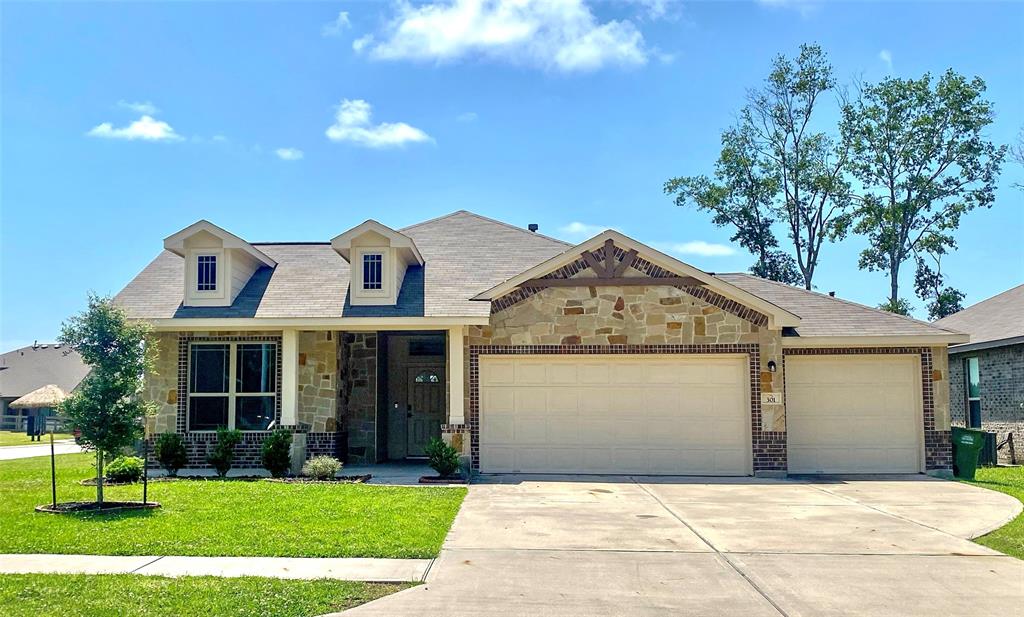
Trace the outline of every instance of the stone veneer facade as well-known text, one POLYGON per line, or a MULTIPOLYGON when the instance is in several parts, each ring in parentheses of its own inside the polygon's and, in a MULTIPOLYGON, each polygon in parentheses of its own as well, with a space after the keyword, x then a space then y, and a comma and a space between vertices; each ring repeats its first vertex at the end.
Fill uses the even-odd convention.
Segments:
POLYGON ((1024 461, 1024 343, 960 353, 950 354, 950 395, 952 414, 952 423, 957 426, 966 426, 966 408, 967 404, 964 362, 967 357, 977 357, 979 366, 982 429, 996 433, 998 442, 1004 442, 1009 434, 1013 434, 1014 457, 1007 446, 999 451, 999 463, 1010 463, 1015 459, 1017 465, 1024 461))
POLYGON ((783 362, 780 332, 765 328, 768 318, 704 288, 678 288, 669 286, 627 287, 555 287, 520 296, 514 304, 502 299, 495 303, 490 326, 469 326, 466 338, 466 425, 445 427, 446 437, 472 459, 473 467, 479 469, 479 356, 483 354, 540 354, 665 353, 676 354, 743 353, 749 356, 754 471, 777 472, 786 470, 784 407, 771 405, 762 409, 761 392, 781 391, 783 362), (768 361, 775 361, 776 372, 768 371, 768 361))
MULTIPOLYGON (((444 426, 445 438, 471 459, 474 469, 479 469, 479 356, 487 354, 583 354, 678 353, 685 354, 746 353, 750 360, 752 455, 754 473, 780 473, 787 469, 785 405, 761 406, 761 392, 783 392, 785 368, 781 332, 767 329, 767 317, 703 288, 649 287, 553 287, 498 299, 492 305, 491 323, 487 326, 469 326, 466 335, 465 398, 466 424, 444 426), (769 362, 773 362, 775 371, 769 370, 769 362)), ((924 425, 925 468, 929 470, 948 470, 951 466, 947 354, 945 347, 917 348, 878 348, 786 349, 786 354, 831 354, 896 353, 919 355, 921 364, 924 425)), ((564 272, 568 278, 584 270, 564 272)))
POLYGON ((349 462, 361 464, 376 462, 376 432, 378 335, 374 332, 341 333, 342 342, 338 349, 340 372, 339 406, 343 432, 347 437, 346 457, 349 462))

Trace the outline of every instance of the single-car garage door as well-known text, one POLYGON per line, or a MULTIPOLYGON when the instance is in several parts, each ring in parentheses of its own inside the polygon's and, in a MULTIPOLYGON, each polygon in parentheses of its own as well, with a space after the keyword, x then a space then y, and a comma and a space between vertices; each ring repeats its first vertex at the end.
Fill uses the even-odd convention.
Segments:
POLYGON ((788 469, 789 473, 914 473, 922 470, 921 376, 918 355, 857 355, 815 356, 787 356, 785 363, 788 469))
POLYGON ((480 459, 482 472, 743 475, 751 474, 749 397, 747 359, 741 356, 592 355, 582 356, 480 356, 480 459))

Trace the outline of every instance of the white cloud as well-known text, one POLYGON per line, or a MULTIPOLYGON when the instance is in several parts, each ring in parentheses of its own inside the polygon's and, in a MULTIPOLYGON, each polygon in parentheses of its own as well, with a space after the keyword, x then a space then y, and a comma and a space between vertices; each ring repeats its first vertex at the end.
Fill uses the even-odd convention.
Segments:
POLYGON ((396 15, 377 36, 367 35, 353 43, 353 49, 379 60, 407 60, 433 62, 455 61, 469 57, 482 57, 486 59, 567 72, 597 70, 607 65, 634 66, 646 64, 650 53, 640 32, 630 20, 599 21, 583 0, 442 0, 420 6, 400 1, 396 6, 396 15))
POLYGON ((94 137, 113 139, 157 141, 178 141, 183 139, 168 123, 156 120, 148 115, 143 115, 141 118, 122 128, 114 128, 112 124, 108 122, 103 123, 90 130, 86 135, 94 137))
POLYGON ((327 137, 333 141, 346 141, 373 148, 383 148, 400 146, 411 143, 434 141, 426 132, 402 122, 371 125, 372 107, 367 101, 343 99, 337 109, 335 123, 326 130, 327 137))
POLYGON ((120 100, 117 104, 120 108, 128 109, 137 113, 152 116, 157 114, 159 110, 154 104, 148 101, 144 102, 131 102, 120 100))
POLYGON ((277 157, 283 160, 290 161, 301 160, 304 156, 304 152, 298 149, 289 147, 287 148, 279 148, 274 151, 277 157))
POLYGON ((470 111, 468 112, 463 112, 456 116, 456 121, 466 123, 475 122, 478 118, 478 113, 470 111))
POLYGON ((694 255, 704 257, 716 257, 729 256, 736 253, 735 249, 729 245, 711 243, 700 240, 680 243, 660 243, 653 245, 665 252, 680 255, 694 255))
POLYGON ((590 238, 606 230, 616 228, 606 225, 590 224, 577 221, 573 221, 559 228, 559 231, 567 236, 581 240, 590 238))
POLYGON ((891 72, 893 68, 893 59, 892 54, 888 49, 884 49, 878 52, 879 59, 886 65, 888 71, 891 72))
POLYGON ((325 37, 333 37, 338 36, 345 30, 349 29, 351 25, 349 18, 348 12, 344 11, 340 11, 334 21, 324 24, 321 30, 321 35, 325 37))

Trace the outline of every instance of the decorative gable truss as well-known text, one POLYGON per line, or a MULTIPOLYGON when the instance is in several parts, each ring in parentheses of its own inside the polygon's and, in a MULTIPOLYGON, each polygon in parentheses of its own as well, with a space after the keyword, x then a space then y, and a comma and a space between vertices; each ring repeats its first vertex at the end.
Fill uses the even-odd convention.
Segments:
POLYGON ((671 286, 759 326, 777 329, 799 325, 799 317, 695 268, 657 251, 616 232, 609 230, 522 274, 473 298, 480 300, 491 300, 491 314, 505 310, 546 289, 554 287, 592 287, 671 286))

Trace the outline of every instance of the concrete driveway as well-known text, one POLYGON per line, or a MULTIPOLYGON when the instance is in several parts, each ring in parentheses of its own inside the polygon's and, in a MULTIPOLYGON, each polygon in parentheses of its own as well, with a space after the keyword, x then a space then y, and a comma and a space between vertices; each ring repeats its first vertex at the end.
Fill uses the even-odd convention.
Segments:
POLYGON ((345 615, 731 615, 767 616, 1015 614, 1024 602, 1024 563, 966 540, 1002 524, 1020 513, 1021 503, 1003 494, 922 476, 868 480, 794 480, 492 476, 473 486, 424 585, 354 609, 345 615))

